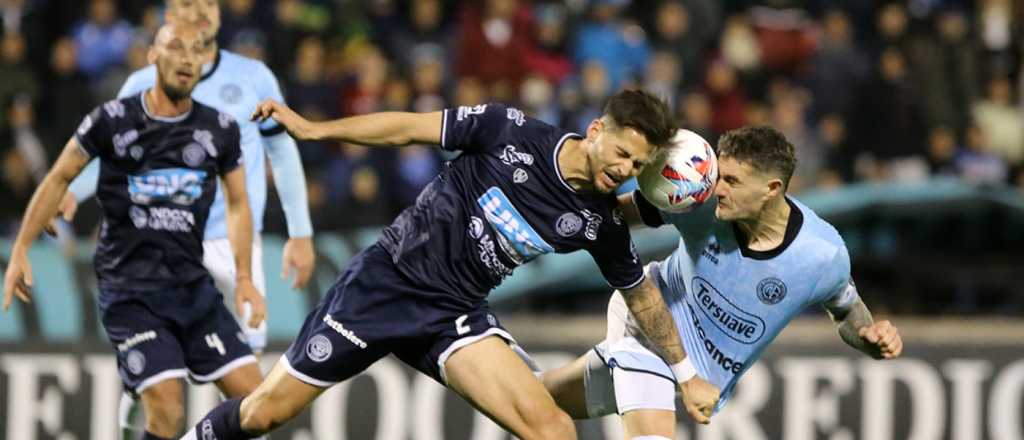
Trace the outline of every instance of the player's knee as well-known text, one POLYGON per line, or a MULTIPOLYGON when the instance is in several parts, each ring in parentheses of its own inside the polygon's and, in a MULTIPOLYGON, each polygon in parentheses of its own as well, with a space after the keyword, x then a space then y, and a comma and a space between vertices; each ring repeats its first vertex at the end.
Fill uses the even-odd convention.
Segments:
POLYGON ((529 425, 535 428, 538 439, 549 440, 576 439, 575 425, 569 415, 563 411, 556 408, 552 408, 533 415, 528 422, 529 425))
POLYGON ((162 393, 151 393, 144 399, 146 424, 146 430, 156 434, 173 435, 181 431, 184 427, 184 409, 180 394, 169 392, 162 393))
POLYGON ((266 433, 274 429, 284 423, 290 418, 280 406, 280 404, 275 402, 269 398, 269 394, 257 391, 244 399, 240 409, 240 420, 242 429, 250 433, 258 435, 266 433))

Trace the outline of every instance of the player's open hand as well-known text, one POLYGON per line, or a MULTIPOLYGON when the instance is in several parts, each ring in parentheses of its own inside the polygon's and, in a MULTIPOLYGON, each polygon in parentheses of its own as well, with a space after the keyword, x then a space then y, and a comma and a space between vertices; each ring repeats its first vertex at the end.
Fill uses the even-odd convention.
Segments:
POLYGON ((898 329, 887 320, 876 322, 869 326, 859 328, 859 335, 863 340, 877 348, 878 358, 885 359, 891 359, 899 356, 902 352, 903 344, 898 329))
POLYGON ((704 424, 709 424, 712 413, 720 398, 720 390, 716 387, 698 376, 695 376, 687 381, 679 384, 682 394, 682 401, 686 410, 697 423, 704 424))
POLYGON ((33 281, 31 265, 25 252, 13 251, 5 273, 4 282, 4 295, 2 308, 6 312, 15 296, 27 303, 31 303, 33 281))
POLYGON ((263 297, 254 286, 251 280, 238 281, 235 291, 235 304, 239 316, 248 318, 246 324, 251 328, 258 328, 265 318, 266 314, 266 305, 263 297))
MULTIPOLYGON (((60 202, 58 209, 58 214, 60 218, 69 223, 73 220, 77 211, 78 203, 74 196, 71 192, 65 192, 65 193, 60 202)), ((57 237, 57 218, 55 217, 44 227, 44 231, 51 236, 57 237)))
POLYGON ((282 125, 293 138, 300 140, 314 139, 313 124, 282 103, 271 99, 266 99, 259 104, 251 116, 251 120, 261 122, 269 118, 272 118, 282 125))
POLYGON ((304 289, 309 282, 315 266, 315 254, 312 239, 311 237, 295 237, 288 240, 284 247, 282 265, 282 279, 287 280, 293 272, 295 276, 294 282, 291 284, 292 289, 304 289))

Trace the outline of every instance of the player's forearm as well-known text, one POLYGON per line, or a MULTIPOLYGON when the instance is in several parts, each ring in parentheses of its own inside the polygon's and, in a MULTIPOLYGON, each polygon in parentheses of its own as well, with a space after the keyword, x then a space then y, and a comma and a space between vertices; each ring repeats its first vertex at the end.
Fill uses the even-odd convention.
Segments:
POLYGON ((12 252, 26 252, 45 226, 58 212, 59 203, 70 183, 69 179, 51 170, 46 176, 31 198, 23 218, 22 224, 13 246, 12 252))
POLYGON ((402 112, 382 112, 343 118, 337 120, 311 123, 309 131, 312 140, 331 140, 373 146, 400 146, 416 143, 441 144, 441 112, 423 114, 402 112))
POLYGON ((638 286, 623 293, 625 301, 631 313, 647 339, 653 344, 654 348, 667 363, 674 364, 681 362, 687 356, 673 318, 660 292, 649 278, 638 286))
POLYGON ((306 186, 306 181, 300 155, 294 140, 284 132, 271 137, 264 138, 275 186, 279 195, 288 228, 289 238, 308 237, 312 235, 312 226, 309 213, 306 186))
POLYGON ((253 235, 252 218, 248 203, 245 199, 229 204, 227 216, 228 220, 228 236, 234 256, 236 271, 235 277, 237 281, 251 281, 251 260, 253 235))
POLYGON ((843 316, 839 316, 833 315, 841 339, 848 345, 874 358, 880 358, 881 354, 875 345, 870 344, 861 337, 859 333, 861 328, 869 326, 873 324, 873 317, 863 301, 858 298, 855 302, 843 316))

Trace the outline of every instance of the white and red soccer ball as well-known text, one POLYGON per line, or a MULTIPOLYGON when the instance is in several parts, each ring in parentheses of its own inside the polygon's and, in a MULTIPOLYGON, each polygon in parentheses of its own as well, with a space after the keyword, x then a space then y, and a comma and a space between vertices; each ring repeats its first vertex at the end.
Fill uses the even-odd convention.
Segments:
POLYGON ((679 129, 670 144, 660 149, 655 160, 647 166, 638 177, 639 188, 644 197, 660 210, 672 213, 686 212, 695 208, 712 196, 718 176, 717 160, 711 145, 699 135, 691 131, 679 129))

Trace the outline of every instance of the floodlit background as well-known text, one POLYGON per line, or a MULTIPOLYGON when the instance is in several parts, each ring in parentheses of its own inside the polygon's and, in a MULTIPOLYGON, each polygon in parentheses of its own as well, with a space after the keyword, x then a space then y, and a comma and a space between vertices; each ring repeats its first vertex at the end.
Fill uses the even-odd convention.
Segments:
MULTIPOLYGON (((428 111, 500 100, 544 121, 578 131, 599 114, 605 98, 622 88, 643 87, 667 98, 683 126, 714 142, 725 131, 748 124, 771 124, 795 144, 799 161, 792 192, 834 224, 848 241, 857 285, 870 308, 905 331, 905 358, 892 362, 872 362, 842 345, 823 312, 809 309, 741 383, 736 399, 703 430, 681 418, 680 439, 952 439, 1024 440, 1024 200, 1024 74, 1024 2, 1012 0, 913 0, 906 2, 859 0, 569 0, 565 1, 224 0, 220 47, 264 60, 277 75, 289 104, 312 120, 387 110, 428 111)), ((142 0, 0 0, 0 266, 4 261, 30 195, 85 112, 114 96, 129 73, 145 65, 145 49, 163 17, 162 2, 142 0)), ((0 439, 112 439, 119 384, 110 347, 98 322, 91 259, 99 207, 88 201, 60 240, 40 240, 31 255, 37 279, 36 301, 0 317, 0 439)), ((280 353, 296 333, 304 317, 355 252, 373 242, 381 230, 449 160, 431 145, 379 151, 353 145, 301 142, 319 258, 315 279, 307 291, 293 292, 276 276, 286 227, 276 195, 270 191, 264 236, 272 348, 280 353)), ((388 358, 350 384, 337 387, 274 439, 504 439, 508 436, 439 387, 388 358)), ((603 312, 609 293, 588 255, 546 257, 519 269, 492 297, 492 304, 514 335, 547 366, 556 366, 578 355, 604 336, 603 312)), ((634 239, 645 260, 663 257, 673 250, 679 237, 669 228, 636 232, 634 239)), ((580 425, 581 439, 621 438, 615 418, 580 425)), ((209 386, 189 393, 191 421, 217 397, 209 386)))

